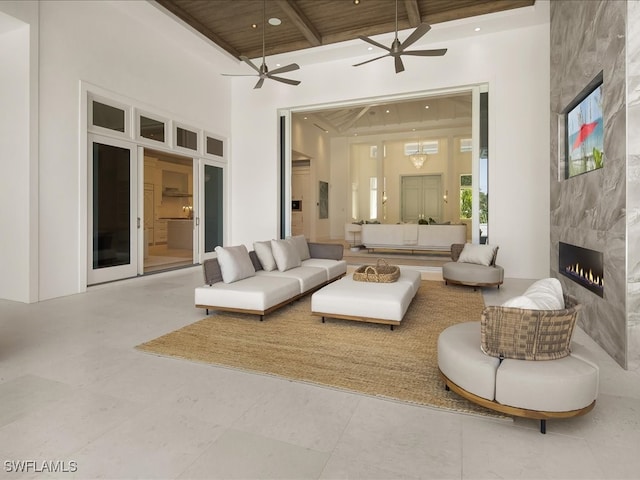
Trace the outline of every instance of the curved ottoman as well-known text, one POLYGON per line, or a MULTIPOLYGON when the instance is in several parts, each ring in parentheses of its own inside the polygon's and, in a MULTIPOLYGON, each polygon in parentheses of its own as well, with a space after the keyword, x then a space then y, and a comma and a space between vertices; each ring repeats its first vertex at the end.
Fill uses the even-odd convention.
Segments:
POLYGON ((599 370, 584 347, 575 344, 570 355, 559 359, 534 361, 528 360, 500 359, 484 354, 480 347, 480 322, 467 322, 448 327, 438 337, 438 365, 446 386, 461 396, 484 407, 510 415, 540 420, 540 432, 546 433, 546 419, 568 418, 583 415, 592 410, 595 405, 598 390, 599 370))

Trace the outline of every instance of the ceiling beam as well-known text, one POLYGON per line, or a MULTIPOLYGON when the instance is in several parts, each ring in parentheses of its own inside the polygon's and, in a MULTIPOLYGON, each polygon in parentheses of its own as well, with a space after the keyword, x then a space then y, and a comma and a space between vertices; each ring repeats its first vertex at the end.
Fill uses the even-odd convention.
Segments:
POLYGON ((322 45, 322 37, 313 24, 309 20, 296 3, 291 0, 276 0, 276 2, 279 6, 289 18, 295 26, 309 42, 313 46, 318 46, 322 45))
POLYGON ((423 22, 422 21, 418 4, 417 0, 404 0, 405 8, 407 12, 408 20, 411 27, 416 27, 423 22))
POLYGON ((203 35, 235 57, 239 59, 242 54, 215 33, 195 18, 186 12, 172 1, 168 0, 155 0, 156 3, 183 21, 203 35))

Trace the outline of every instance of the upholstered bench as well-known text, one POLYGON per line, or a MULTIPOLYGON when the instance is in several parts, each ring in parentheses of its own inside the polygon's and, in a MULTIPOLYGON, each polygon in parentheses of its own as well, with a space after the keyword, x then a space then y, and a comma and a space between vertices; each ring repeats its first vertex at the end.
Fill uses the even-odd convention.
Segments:
POLYGON ((419 271, 401 268, 400 278, 395 282, 389 283, 362 282, 353 280, 353 275, 349 275, 320 289, 312 294, 311 305, 312 314, 322 317, 322 322, 327 317, 384 324, 388 324, 393 331, 394 325, 399 325, 420 286, 421 276, 419 271))
MULTIPOLYGON (((540 420, 540 432, 546 434, 546 420, 573 417, 586 414, 594 407, 598 391, 599 369, 583 346, 569 343, 580 307, 572 297, 565 296, 562 308, 554 310, 535 310, 504 306, 492 306, 485 309, 481 320, 452 325, 440 333, 438 340, 438 365, 446 387, 463 397, 482 406, 510 415, 540 420)), ((523 296, 518 301, 527 302, 529 297, 523 296)))

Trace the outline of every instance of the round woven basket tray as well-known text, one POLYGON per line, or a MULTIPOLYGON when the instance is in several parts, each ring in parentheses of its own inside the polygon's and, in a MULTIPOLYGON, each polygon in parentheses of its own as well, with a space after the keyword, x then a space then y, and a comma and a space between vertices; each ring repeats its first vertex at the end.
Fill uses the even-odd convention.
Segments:
POLYGON ((392 283, 397 281, 400 276, 400 270, 398 266, 390 265, 383 259, 378 259, 376 265, 364 265, 357 268, 353 274, 353 279, 356 281, 380 283, 392 283))

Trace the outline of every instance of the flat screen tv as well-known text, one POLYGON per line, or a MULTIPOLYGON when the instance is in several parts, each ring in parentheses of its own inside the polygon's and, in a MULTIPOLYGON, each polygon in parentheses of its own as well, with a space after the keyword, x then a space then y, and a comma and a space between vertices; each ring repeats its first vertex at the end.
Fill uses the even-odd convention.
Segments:
POLYGON ((603 167, 604 157, 604 128, 602 106, 602 98, 603 76, 601 71, 587 86, 568 106, 565 110, 565 134, 566 166, 565 179, 595 170, 603 167))

